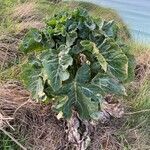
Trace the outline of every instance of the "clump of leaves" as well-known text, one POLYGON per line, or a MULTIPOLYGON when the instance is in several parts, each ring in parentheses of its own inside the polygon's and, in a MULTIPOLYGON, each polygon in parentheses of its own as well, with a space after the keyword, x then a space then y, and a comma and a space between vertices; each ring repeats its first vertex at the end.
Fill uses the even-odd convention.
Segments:
POLYGON ((22 79, 27 88, 32 92, 33 98, 44 101, 52 101, 56 110, 63 113, 63 117, 70 118, 73 110, 77 111, 81 118, 91 118, 96 111, 100 110, 100 105, 105 95, 111 93, 119 95, 126 95, 126 92, 123 83, 132 80, 133 76, 134 62, 133 56, 130 54, 127 46, 121 43, 117 33, 118 28, 114 21, 97 20, 88 15, 87 11, 82 9, 78 9, 71 12, 61 12, 46 22, 46 26, 44 30, 31 29, 24 38, 20 48, 25 53, 29 53, 29 59, 22 69, 22 79))

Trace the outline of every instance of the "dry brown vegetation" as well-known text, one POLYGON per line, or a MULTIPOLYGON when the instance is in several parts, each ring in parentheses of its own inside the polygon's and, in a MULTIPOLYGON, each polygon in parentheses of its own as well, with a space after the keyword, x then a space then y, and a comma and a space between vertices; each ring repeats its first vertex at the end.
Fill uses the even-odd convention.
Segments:
POLYGON ((20 53, 18 50, 19 45, 20 41, 25 34, 29 28, 36 28, 40 29, 44 27, 44 25, 41 21, 41 16, 37 9, 36 4, 37 3, 32 2, 28 2, 26 3, 20 4, 16 6, 14 10, 12 10, 12 15, 11 13, 10 17, 14 22, 13 29, 12 33, 10 33, 2 34, 0 37, 0 58, 1 70, 2 70, 13 64, 15 64, 18 60, 20 53))
POLYGON ((149 52, 146 52, 142 54, 136 58, 138 63, 138 65, 136 67, 136 72, 135 72, 137 80, 139 80, 146 76, 150 75, 150 56, 149 52))
POLYGON ((34 28, 38 28, 39 29, 43 27, 45 25, 41 22, 41 18, 42 19, 40 14, 37 9, 36 3, 34 2, 27 2, 29 3, 24 3, 19 5, 15 7, 15 11, 14 9, 12 16, 14 20, 18 22, 16 25, 16 27, 19 32, 24 31, 32 27, 34 28))
POLYGON ((51 110, 51 105, 44 105, 31 101, 29 92, 28 92, 17 82, 8 82, 3 85, 3 87, 1 84, 0 91, 0 112, 3 123, 4 125, 9 127, 11 125, 18 133, 19 131, 18 136, 15 132, 17 138, 19 136, 20 138, 24 137, 25 138, 26 136, 26 142, 24 146, 29 149, 44 149, 42 148, 49 150, 49 149, 54 150, 58 147, 64 147, 66 143, 65 138, 65 132, 63 124, 54 117, 54 113, 51 110), (10 120, 10 124, 8 124, 9 119, 7 120, 3 120, 3 118, 14 118, 10 120))
POLYGON ((28 21, 32 20, 36 18, 36 4, 33 2, 29 2, 27 3, 19 4, 19 5, 15 7, 14 11, 13 9, 13 14, 12 15, 14 19, 19 19, 20 21, 24 20, 22 21, 28 21))
POLYGON ((20 55, 17 49, 18 49, 18 44, 20 41, 20 39, 16 38, 15 37, 11 35, 12 36, 8 35, 4 35, 0 37, 0 65, 1 63, 0 68, 0 70, 2 70, 6 67, 10 65, 15 64, 15 63, 19 56, 20 55))
MULTIPOLYGON (((17 137, 26 138, 26 141, 24 145, 27 149, 41 150, 44 148, 45 150, 49 150, 64 149, 68 150, 72 147, 67 142, 67 140, 65 136, 65 121, 63 120, 57 120, 54 114, 51 109, 51 105, 43 105, 30 100, 30 94, 17 82, 8 82, 3 85, 3 87, 1 84, 0 91, 0 114, 2 114, 4 119, 5 118, 13 118, 13 120, 10 120, 9 124, 5 121, 7 120, 3 120, 4 124, 9 127, 10 124, 17 131, 14 135, 17 137)), ((99 124, 92 130, 91 131, 91 135, 92 141, 90 149, 93 150, 98 150, 100 146, 101 145, 105 150, 109 150, 110 148, 113 150, 119 149, 121 148, 115 136, 114 135, 115 130, 116 130, 115 126, 112 126, 112 124, 102 125, 104 124, 99 124)), ((14 132, 13 130, 12 133, 14 132)))

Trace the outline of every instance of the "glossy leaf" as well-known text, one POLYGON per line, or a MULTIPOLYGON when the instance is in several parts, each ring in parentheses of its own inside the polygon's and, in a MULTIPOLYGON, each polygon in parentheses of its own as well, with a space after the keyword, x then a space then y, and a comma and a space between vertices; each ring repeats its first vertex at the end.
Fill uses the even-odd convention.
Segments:
POLYGON ((44 45, 42 43, 42 35, 40 31, 36 29, 31 29, 25 36, 20 46, 21 52, 22 50, 25 54, 26 53, 34 51, 40 51, 44 49, 44 45))
POLYGON ((83 65, 77 72, 76 77, 74 81, 65 85, 60 89, 58 93, 63 95, 67 95, 68 98, 66 102, 62 107, 62 111, 65 117, 68 118, 70 117, 72 112, 72 108, 75 107, 77 110, 81 118, 86 118, 86 119, 90 117, 90 114, 98 110, 98 104, 102 99, 101 91, 98 86, 90 84, 84 84, 87 80, 87 76, 85 79, 85 74, 81 71, 83 68, 85 72, 89 74, 90 72, 89 67, 88 69, 87 65, 83 65), (79 80, 79 77, 83 77, 84 80, 79 80), (92 101, 93 98, 96 101, 92 101), (87 70, 85 70, 86 67, 87 70))
POLYGON ((68 47, 72 46, 75 41, 77 37, 77 33, 74 31, 70 32, 69 32, 66 37, 66 43, 67 47, 68 47))
POLYGON ((27 64, 29 65, 24 65, 23 67, 23 71, 21 75, 22 79, 23 80, 25 85, 32 94, 33 98, 37 100, 45 100, 46 98, 46 96, 44 92, 44 85, 43 80, 41 76, 41 68, 37 68, 33 65, 31 64, 27 64))
POLYGON ((117 36, 118 27, 117 27, 115 23, 114 25, 114 20, 112 20, 108 22, 107 21, 103 21, 101 25, 100 30, 106 31, 105 32, 105 34, 109 37, 111 37, 116 38, 117 36))
POLYGON ((126 95, 126 91, 124 86, 120 83, 119 82, 117 79, 113 78, 110 76, 106 74, 99 74, 95 76, 92 81, 95 85, 99 86, 100 89, 105 93, 110 93, 114 94, 112 93, 119 95, 126 95))
POLYGON ((107 64, 106 60, 103 56, 99 51, 100 50, 96 47, 95 43, 88 41, 81 41, 81 45, 85 48, 84 49, 92 53, 97 59, 102 68, 106 73, 107 70, 107 64))
POLYGON ((113 39, 111 39, 107 38, 109 39, 105 39, 103 43, 99 46, 99 50, 106 60, 108 64, 108 72, 110 73, 120 80, 123 81, 128 77, 128 60, 127 56, 123 53, 122 49, 117 45, 113 39))
POLYGON ((76 75, 75 80, 80 83, 88 83, 90 80, 91 74, 89 65, 85 64, 83 64, 78 70, 77 74, 76 75))
POLYGON ((47 54, 45 59, 42 60, 42 63, 46 73, 51 85, 54 90, 55 91, 62 87, 62 81, 64 81, 68 79, 69 77, 69 71, 68 73, 67 68, 71 65, 72 65, 73 60, 71 56, 69 54, 65 53, 65 49, 67 51, 64 46, 64 48, 62 52, 61 50, 58 54, 52 53, 52 52, 47 54))

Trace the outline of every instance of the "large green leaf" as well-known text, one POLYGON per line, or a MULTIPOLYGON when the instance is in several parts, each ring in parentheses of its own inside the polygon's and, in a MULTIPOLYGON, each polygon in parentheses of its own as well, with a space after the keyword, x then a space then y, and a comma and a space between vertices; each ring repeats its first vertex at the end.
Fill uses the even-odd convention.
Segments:
POLYGON ((87 76, 85 79, 85 72, 89 74, 90 74, 90 69, 88 65, 86 64, 82 66, 81 67, 77 72, 75 80, 73 82, 66 84, 60 89, 58 93, 62 95, 67 95, 67 101, 62 106, 61 104, 62 111, 65 117, 67 118, 71 117, 72 109, 73 108, 75 108, 78 112, 81 118, 89 118, 92 113, 98 110, 98 104, 101 99, 102 99, 101 92, 101 91, 98 86, 97 86, 93 84, 89 84, 84 83, 87 81, 87 76), (80 77, 82 78, 86 80, 80 80, 79 76, 80 77), (85 71, 80 71, 83 70, 85 71), (86 69, 88 70, 85 70, 86 69), (95 101, 92 101, 93 100, 95 101))
POLYGON ((70 32, 69 32, 66 37, 66 43, 67 47, 68 47, 72 46, 75 41, 77 37, 77 33, 74 31, 70 32))
POLYGON ((72 54, 78 54, 82 52, 83 50, 83 49, 80 43, 80 42, 79 38, 76 42, 76 45, 72 45, 74 46, 71 48, 69 53, 72 54))
POLYGON ((85 96, 91 98, 91 100, 92 100, 99 103, 102 99, 103 97, 102 98, 103 91, 100 89, 102 88, 98 88, 100 87, 95 84, 91 84, 93 83, 89 84, 83 85, 85 84, 80 84, 81 88, 82 91, 85 96))
POLYGON ((98 102, 102 99, 102 91, 99 87, 94 84, 90 83, 91 72, 90 67, 88 64, 83 64, 78 70, 76 74, 75 81, 79 84, 77 85, 81 88, 80 89, 85 96, 94 100, 98 102))
POLYGON ((90 41, 84 40, 85 41, 81 41, 81 45, 82 45, 84 49, 90 51, 97 59, 102 68, 106 73, 107 70, 107 64, 106 60, 103 56, 99 51, 100 50, 96 47, 95 43, 94 43, 90 41))
POLYGON ((41 32, 37 29, 34 29, 34 28, 30 30, 25 36, 20 46, 20 49, 25 53, 26 53, 34 51, 40 51, 44 49, 44 47, 42 43, 42 36, 41 32))
POLYGON ((115 23, 114 25, 114 20, 109 21, 108 22, 106 21, 102 21, 102 23, 100 27, 100 31, 101 30, 105 31, 105 35, 112 38, 116 38, 117 37, 117 33, 118 27, 117 27, 115 23))
POLYGON ((38 67, 33 65, 34 64, 27 64, 23 66, 23 71, 21 75, 22 79, 24 84, 27 88, 32 94, 33 98, 37 100, 45 100, 46 98, 46 96, 44 92, 44 84, 43 80, 41 76, 42 76, 42 72, 41 71, 42 69, 38 67))
POLYGON ((80 83, 88 83, 90 81, 91 73, 90 68, 88 64, 84 64, 78 69, 78 73, 76 75, 75 80, 80 83))
POLYGON ((96 27, 96 25, 93 19, 89 18, 87 18, 87 19, 84 23, 86 27, 87 27, 91 30, 94 30, 96 27))
POLYGON ((135 76, 135 70, 136 62, 134 56, 130 54, 126 54, 126 55, 128 59, 128 76, 125 81, 126 82, 130 82, 134 80, 135 76))
POLYGON ((130 82, 134 80, 135 75, 135 71, 136 61, 133 54, 131 54, 130 49, 129 47, 123 44, 121 45, 120 46, 127 57, 128 59, 128 76, 124 82, 130 82))
POLYGON ((67 102, 63 105, 62 110, 64 117, 69 118, 71 117, 72 112, 72 108, 75 107, 79 113, 80 116, 84 118, 89 118, 89 114, 88 107, 86 103, 87 100, 88 102, 88 98, 84 96, 76 82, 71 82, 73 83, 67 84, 61 89, 62 94, 64 94, 68 96, 68 98, 67 102))
POLYGON ((87 41, 81 41, 81 45, 83 46, 85 50, 91 51, 97 59, 103 70, 106 72, 108 68, 108 72, 109 72, 120 80, 125 80, 128 76, 128 60, 126 56, 122 51, 120 47, 116 44, 114 43, 112 39, 107 39, 109 40, 105 40, 99 47, 96 47, 95 43, 85 40, 87 41))
POLYGON ((55 53, 52 51, 47 52, 47 54, 45 54, 45 57, 43 57, 42 63, 48 78, 52 87, 54 91, 58 90, 62 85, 62 81, 64 81, 68 79, 69 77, 69 71, 68 73, 67 68, 71 65, 72 65, 73 60, 71 56, 68 54, 67 54, 68 52, 65 46, 61 46, 58 50, 55 51, 59 53, 55 53))
POLYGON ((99 86, 99 87, 105 94, 110 93, 120 95, 126 95, 126 91, 124 87, 120 82, 119 84, 119 81, 114 78, 113 78, 106 74, 100 74, 100 73, 96 75, 92 81, 95 85, 99 86))
POLYGON ((105 39, 103 43, 99 46, 98 47, 99 51, 103 56, 106 60, 108 64, 108 72, 110 73, 117 78, 122 81, 124 81, 128 76, 128 59, 126 55, 124 54, 122 50, 113 39, 112 39, 109 38, 105 39))

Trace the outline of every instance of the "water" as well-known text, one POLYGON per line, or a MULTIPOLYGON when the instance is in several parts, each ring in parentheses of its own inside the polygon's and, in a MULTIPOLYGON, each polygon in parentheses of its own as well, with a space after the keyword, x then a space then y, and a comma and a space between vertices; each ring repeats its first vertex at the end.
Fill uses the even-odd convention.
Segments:
POLYGON ((134 39, 143 43, 150 43, 150 0, 83 0, 89 2, 90 2, 103 6, 109 7, 115 9, 123 19, 124 21, 128 26, 132 34, 134 39))

